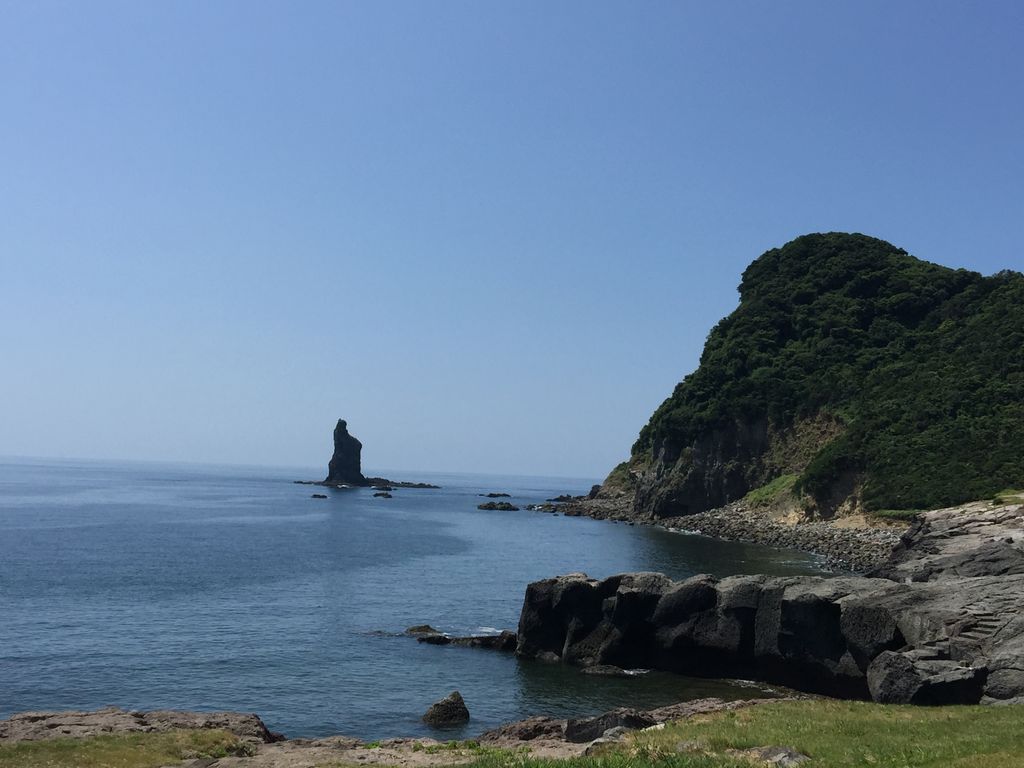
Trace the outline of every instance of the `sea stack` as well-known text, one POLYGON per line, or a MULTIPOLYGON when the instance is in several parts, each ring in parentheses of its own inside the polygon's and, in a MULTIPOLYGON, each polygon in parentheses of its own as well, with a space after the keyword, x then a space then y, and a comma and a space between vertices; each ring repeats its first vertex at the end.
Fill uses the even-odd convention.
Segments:
POLYGON ((367 484, 366 479, 361 472, 361 451, 362 445, 359 440, 349 434, 346 421, 339 419, 333 433, 334 443, 334 452, 329 464, 328 476, 323 483, 327 485, 337 485, 341 484, 362 486, 367 484))

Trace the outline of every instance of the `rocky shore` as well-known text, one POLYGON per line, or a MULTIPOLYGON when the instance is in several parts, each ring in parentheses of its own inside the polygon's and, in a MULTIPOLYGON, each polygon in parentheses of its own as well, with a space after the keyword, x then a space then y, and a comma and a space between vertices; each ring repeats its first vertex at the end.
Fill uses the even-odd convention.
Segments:
POLYGON ((240 754, 213 759, 201 758, 178 764, 184 768, 317 768, 327 765, 380 765, 422 768, 469 763, 491 750, 501 750, 537 758, 570 758, 587 754, 622 739, 630 731, 661 727, 664 723, 722 711, 730 711, 781 699, 756 699, 741 701, 727 701, 712 698, 676 704, 651 710, 620 708, 594 716, 564 719, 539 716, 501 726, 481 735, 477 741, 444 742, 429 738, 396 738, 370 742, 342 735, 313 739, 292 739, 270 732, 258 715, 228 712, 210 713, 173 711, 133 712, 112 708, 89 712, 25 712, 0 722, 0 745, 59 738, 80 739, 113 734, 157 733, 180 729, 223 730, 236 736, 246 745, 240 754))
POLYGON ((736 502, 721 508, 686 516, 656 519, 635 515, 630 497, 605 498, 581 496, 553 506, 556 510, 567 516, 583 516, 592 518, 659 526, 669 530, 695 533, 722 539, 804 551, 822 556, 830 568, 843 571, 865 572, 882 564, 908 528, 906 524, 870 520, 862 515, 825 520, 777 520, 767 511, 736 502))
POLYGON ((979 503, 922 514, 886 561, 875 569, 876 577, 793 577, 739 576, 721 579, 703 575, 677 583, 658 573, 623 574, 599 582, 575 573, 529 585, 519 625, 517 654, 521 657, 581 665, 646 666, 694 675, 758 679, 839 697, 866 698, 888 703, 1024 703, 1024 505, 979 503))

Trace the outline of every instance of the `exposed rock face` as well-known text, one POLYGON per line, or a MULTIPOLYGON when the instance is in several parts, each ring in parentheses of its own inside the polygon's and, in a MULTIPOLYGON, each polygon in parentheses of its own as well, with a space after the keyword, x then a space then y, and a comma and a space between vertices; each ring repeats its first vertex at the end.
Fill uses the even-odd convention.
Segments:
POLYGON ((924 513, 905 534, 888 562, 871 573, 898 581, 932 581, 943 578, 1019 574, 1024 573, 1024 505, 1012 504, 994 508, 987 501, 924 513))
POLYGON ((176 729, 219 729, 228 731, 245 740, 260 743, 270 743, 284 739, 280 735, 271 733, 257 715, 231 712, 217 712, 209 713, 170 711, 137 712, 111 708, 96 711, 28 712, 13 715, 9 720, 0 721, 0 740, 13 741, 31 741, 56 738, 83 738, 107 733, 160 732, 176 729))
POLYGON ((763 470, 761 459, 768 447, 767 422, 758 421, 747 424, 737 422, 726 427, 710 431, 689 445, 679 445, 666 436, 653 447, 650 468, 640 475, 633 500, 633 512, 639 517, 658 518, 682 516, 722 506, 743 497, 750 489, 759 485, 763 470))
POLYGON ((470 720, 470 715, 462 696, 458 691, 454 691, 448 696, 432 705, 423 716, 423 721, 430 725, 441 726, 458 724, 470 720))
POLYGON ((885 579, 741 576, 718 579, 704 575, 676 583, 659 573, 622 574, 598 582, 578 573, 533 583, 528 587, 519 627, 517 653, 524 658, 553 657, 577 665, 609 664, 624 667, 646 666, 697 676, 753 678, 837 696, 920 703, 1002 701, 1024 697, 1024 575, 958 578, 932 583, 899 584, 885 579))
POLYGON ((346 421, 339 419, 333 433, 334 447, 333 455, 329 463, 329 469, 325 484, 367 485, 367 481, 361 472, 361 452, 362 444, 356 438, 349 434, 346 421))

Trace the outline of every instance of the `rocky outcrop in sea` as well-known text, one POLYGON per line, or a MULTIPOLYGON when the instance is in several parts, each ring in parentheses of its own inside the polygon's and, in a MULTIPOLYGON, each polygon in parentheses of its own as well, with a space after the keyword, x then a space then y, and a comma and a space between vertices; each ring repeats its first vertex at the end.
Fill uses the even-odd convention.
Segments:
POLYGON ((339 419, 333 432, 334 451, 329 463, 329 470, 323 484, 336 485, 340 484, 360 486, 369 484, 361 471, 361 442, 348 432, 346 420, 339 419))
POLYGON ((370 486, 381 493, 374 495, 390 499, 389 492, 395 488, 422 489, 435 489, 439 486, 423 482, 395 481, 380 477, 366 477, 361 472, 361 442, 348 432, 347 422, 339 418, 333 433, 334 450, 328 466, 328 475, 323 481, 295 480, 295 484, 319 485, 343 489, 370 486))

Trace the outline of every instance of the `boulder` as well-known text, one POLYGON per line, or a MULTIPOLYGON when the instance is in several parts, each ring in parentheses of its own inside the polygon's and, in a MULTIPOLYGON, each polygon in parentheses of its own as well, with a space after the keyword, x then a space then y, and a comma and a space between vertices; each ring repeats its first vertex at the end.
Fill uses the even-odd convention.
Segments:
POLYGON ((565 739, 570 742, 577 743, 591 742, 605 735, 608 730, 615 728, 621 728, 633 730, 648 727, 656 724, 657 720, 646 711, 628 708, 619 708, 594 717, 567 720, 565 730, 565 739))
POLYGON ((422 717, 423 721, 429 725, 438 726, 454 725, 466 722, 470 719, 470 714, 461 694, 456 690, 443 699, 433 704, 422 717))

